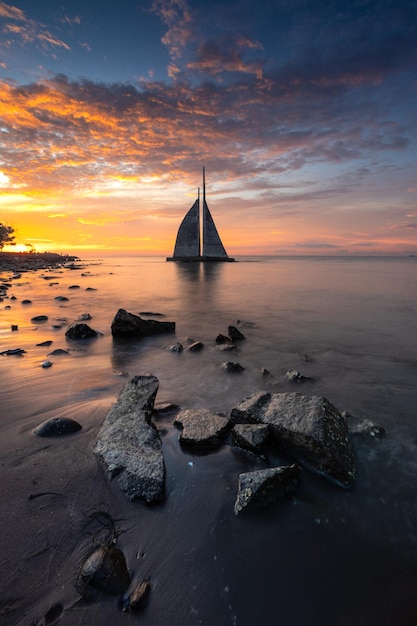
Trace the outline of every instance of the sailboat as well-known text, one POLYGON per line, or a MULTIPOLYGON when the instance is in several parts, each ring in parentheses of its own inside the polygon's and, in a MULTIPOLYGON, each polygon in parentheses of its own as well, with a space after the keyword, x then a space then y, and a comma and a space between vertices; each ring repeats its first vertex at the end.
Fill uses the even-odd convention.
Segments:
POLYGON ((181 222, 177 235, 173 256, 166 259, 168 261, 232 262, 236 259, 228 256, 219 235, 206 201, 205 180, 205 169, 203 166, 203 199, 202 206, 201 227, 200 224, 200 188, 198 191, 198 197, 181 222))

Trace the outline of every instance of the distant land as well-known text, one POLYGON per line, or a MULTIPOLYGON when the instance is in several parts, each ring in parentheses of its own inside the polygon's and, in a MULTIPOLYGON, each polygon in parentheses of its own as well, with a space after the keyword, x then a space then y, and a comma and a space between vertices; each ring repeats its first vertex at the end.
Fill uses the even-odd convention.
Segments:
POLYGON ((26 252, 0 252, 0 271, 26 272, 26 271, 60 267, 74 262, 80 260, 76 256, 45 252, 46 253, 26 252))

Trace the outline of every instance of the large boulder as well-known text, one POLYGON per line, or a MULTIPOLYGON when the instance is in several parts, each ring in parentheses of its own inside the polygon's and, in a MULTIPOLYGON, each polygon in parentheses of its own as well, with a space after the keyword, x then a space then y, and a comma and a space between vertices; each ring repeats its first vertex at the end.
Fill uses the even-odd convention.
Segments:
POLYGON ((308 468, 341 486, 348 487, 353 483, 355 472, 352 446, 349 438, 346 420, 332 403, 323 397, 302 395, 298 393, 277 393, 257 392, 242 401, 232 412, 232 418, 237 422, 262 423, 270 425, 271 433, 279 443, 280 447, 308 468))
POLYGON ((235 444, 240 447, 257 452, 261 452, 265 446, 269 433, 269 424, 236 424, 232 429, 232 437, 235 444))
POLYGON ((163 499, 165 492, 165 467, 161 442, 158 432, 151 424, 151 417, 159 384, 158 378, 151 376, 135 376, 124 385, 115 404, 111 408, 98 435, 94 451, 97 458, 105 467, 112 477, 116 477, 121 488, 130 500, 143 499, 148 503, 163 499))
POLYGON ((290 466, 283 466, 270 468, 239 474, 238 492, 234 507, 235 516, 245 510, 268 505, 287 494, 293 492, 298 482, 299 470, 298 465, 294 464, 290 466))
POLYGON ((130 337, 141 337, 152 336, 156 334, 171 332, 175 332, 175 322, 160 321, 154 320, 144 320, 139 316, 128 312, 124 309, 119 309, 114 318, 111 325, 111 332, 113 337, 129 338, 130 337))
POLYGON ((180 443, 198 448, 215 448, 219 446, 225 433, 229 430, 231 423, 230 419, 211 412, 206 409, 188 409, 179 412, 174 423, 183 429, 179 439, 180 443))

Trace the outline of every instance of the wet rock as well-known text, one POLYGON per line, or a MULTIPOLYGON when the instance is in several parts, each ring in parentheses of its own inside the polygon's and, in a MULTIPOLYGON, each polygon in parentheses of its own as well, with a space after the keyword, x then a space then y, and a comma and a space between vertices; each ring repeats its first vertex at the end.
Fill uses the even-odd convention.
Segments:
POLYGON ((20 348, 16 348, 14 349, 8 349, 4 351, 0 352, 0 355, 11 356, 21 356, 27 352, 24 349, 20 348))
POLYGON ((183 346, 182 344, 177 342, 177 343, 166 347, 165 350, 170 351, 168 352, 181 353, 183 350, 183 346))
POLYGON ((179 438, 180 443, 198 448, 214 448, 220 446, 223 437, 230 428, 232 420, 211 412, 205 409, 188 409, 179 412, 176 418, 174 424, 182 428, 181 434, 179 438))
POLYGON ((258 392, 243 400, 232 412, 232 417, 236 422, 269 423, 272 434, 280 447, 309 469, 325 477, 330 481, 346 488, 353 484, 355 472, 352 446, 349 438, 346 420, 337 409, 324 397, 302 395, 298 393, 282 393, 272 394, 265 392, 258 392))
POLYGON ((84 313, 80 315, 78 319, 80 320, 78 321, 88 321, 92 319, 92 316, 88 313, 84 313))
POLYGON ((245 335, 234 326, 232 326, 232 325, 228 327, 228 334, 231 340, 233 341, 238 340, 242 340, 246 338, 245 335))
POLYGON ((139 315, 142 315, 156 317, 164 317, 165 315, 161 313, 148 311, 142 311, 144 312, 140 312, 139 315))
POLYGON ((25 300, 22 300, 21 304, 24 305, 28 305, 32 304, 32 301, 28 299, 23 299, 25 300))
POLYGON ((132 337, 142 337, 151 336, 162 333, 175 332, 175 322, 171 322, 152 320, 145 320, 138 316, 128 312, 123 309, 119 309, 114 318, 111 325, 111 330, 113 337, 127 338, 132 337))
POLYGON ((226 344, 230 343, 230 337, 227 336, 220 333, 221 334, 218 334, 215 340, 215 343, 218 344, 226 344))
POLYGON ((204 344, 203 343, 199 341, 196 341, 187 346, 187 351, 195 352, 199 352, 200 351, 204 348, 204 344))
POLYGON ((313 382, 314 380, 313 378, 307 377, 301 374, 299 371, 295 370, 288 370, 286 373, 285 378, 290 382, 300 383, 305 382, 309 382, 307 381, 313 382))
POLYGON ((34 434, 43 437, 61 436, 77 432, 83 428, 77 421, 69 418, 53 418, 44 422, 34 429, 34 434))
POLYGON ((97 547, 87 558, 83 564, 81 570, 81 577, 83 581, 108 594, 117 595, 124 593, 131 583, 131 579, 127 567, 124 555, 118 548, 113 545, 97 547))
POLYGON ((36 344, 37 347, 47 347, 51 345, 52 345, 53 341, 51 340, 46 340, 46 341, 36 344))
POLYGON ((75 322, 69 326, 66 330, 65 335, 68 339, 75 340, 79 340, 93 338, 98 336, 98 332, 93 329, 85 323, 79 323, 75 322))
POLYGON ((238 373, 242 372, 245 368, 237 362, 223 362, 221 366, 223 370, 224 370, 229 373, 238 373))
POLYGON ((56 301, 63 302, 68 302, 69 300, 70 299, 64 296, 57 296, 54 298, 56 301))
POLYGON ((42 368, 47 369, 51 367, 52 367, 53 363, 49 360, 45 360, 41 365, 42 368))
POLYGON ((58 348, 47 354, 47 356, 54 356, 69 355, 69 352, 66 350, 58 348))
POLYGON ((385 429, 371 420, 358 418, 351 415, 349 413, 343 412, 343 414, 346 418, 349 432, 351 436, 358 435, 367 435, 373 438, 382 438, 386 437, 387 433, 385 429))
POLYGON ((142 608, 146 604, 150 590, 150 581, 144 578, 139 584, 137 581, 132 582, 129 588, 122 596, 119 600, 118 603, 119 608, 124 612, 134 609, 142 608))
POLYGON ((269 424, 236 424, 231 431, 233 440, 236 445, 246 449, 258 452, 261 452, 264 447, 269 435, 269 424))
POLYGON ((162 444, 158 433, 151 423, 151 418, 159 382, 155 376, 136 376, 128 381, 122 389, 116 402, 110 410, 98 435, 94 451, 95 455, 112 477, 116 477, 122 490, 130 500, 141 498, 149 503, 163 498, 165 490, 165 466, 162 451, 162 444))
POLYGON ((75 289, 79 289, 81 287, 78 285, 72 285, 67 288, 73 290, 75 289))
POLYGON ((97 289, 98 288, 88 287, 87 286, 86 291, 96 291, 97 289))
POLYGON ((18 325, 12 324, 11 327, 11 331, 13 332, 18 331, 18 325))
POLYGON ((283 466, 259 470, 253 472, 243 473, 239 475, 238 492, 234 507, 234 512, 236 516, 244 510, 248 510, 261 506, 267 506, 287 494, 293 492, 297 485, 299 474, 299 467, 295 464, 290 466, 283 466))
POLYGON ((41 322, 45 322, 48 320, 48 316, 44 315, 39 315, 31 318, 31 321, 35 323, 41 322))

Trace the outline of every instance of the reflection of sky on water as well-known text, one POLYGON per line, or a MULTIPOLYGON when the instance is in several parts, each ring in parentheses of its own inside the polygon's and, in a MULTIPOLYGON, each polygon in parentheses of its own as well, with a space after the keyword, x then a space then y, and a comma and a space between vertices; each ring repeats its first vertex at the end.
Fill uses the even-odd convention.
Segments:
POLYGON ((200 310, 208 309, 212 309, 214 304, 220 306, 218 299, 218 294, 220 282, 222 277, 225 264, 213 262, 209 263, 197 262, 186 262, 184 263, 175 263, 175 271, 180 290, 187 306, 196 307, 200 310))

